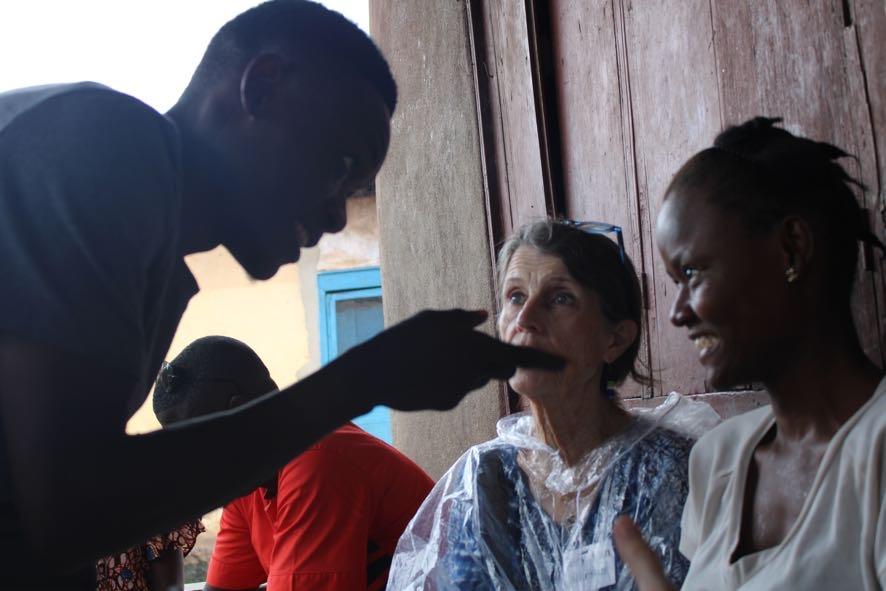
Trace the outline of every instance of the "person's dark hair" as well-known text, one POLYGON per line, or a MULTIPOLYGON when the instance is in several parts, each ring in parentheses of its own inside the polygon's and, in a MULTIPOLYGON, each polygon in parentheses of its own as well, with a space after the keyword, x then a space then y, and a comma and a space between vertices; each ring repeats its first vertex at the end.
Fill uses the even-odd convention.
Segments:
POLYGON ((598 295, 603 315, 611 324, 630 319, 638 325, 638 336, 617 360, 605 366, 601 380, 603 393, 607 391, 609 383, 620 384, 629 376, 639 383, 648 385, 652 380, 640 369, 638 360, 643 322, 642 295, 638 277, 632 262, 626 253, 622 263, 619 249, 616 243, 605 235, 588 233, 559 221, 548 219, 526 224, 515 231, 500 248, 497 260, 497 280, 500 291, 503 285, 508 266, 514 253, 520 246, 530 246, 543 253, 559 257, 575 280, 598 295))
POLYGON ((749 232, 756 234, 768 231, 790 214, 801 216, 810 223, 827 259, 830 280, 828 284, 838 302, 848 302, 856 273, 859 241, 882 248, 882 243, 870 232, 867 218, 854 197, 853 186, 863 190, 860 183, 848 175, 837 160, 848 155, 843 150, 833 145, 794 135, 776 125, 782 119, 758 117, 737 126, 729 127, 717 136, 713 146, 696 154, 676 173, 665 194, 665 198, 672 193, 698 189, 703 190, 710 201, 724 211, 737 214, 743 219, 749 232))
POLYGON ((240 341, 226 336, 208 336, 195 340, 170 362, 163 364, 156 381, 153 398, 153 411, 159 416, 177 407, 185 408, 185 415, 191 416, 190 408, 199 406, 201 395, 206 389, 200 387, 208 382, 225 382, 231 384, 233 390, 245 401, 277 389, 267 368, 251 347, 240 341))
POLYGON ((229 73, 233 69, 242 68, 254 57, 264 51, 276 50, 315 65, 322 70, 351 74, 367 81, 377 90, 393 115, 397 101, 396 85, 387 62, 374 42, 358 27, 339 13, 309 0, 269 0, 242 13, 224 25, 211 40, 188 88, 186 94, 229 73))

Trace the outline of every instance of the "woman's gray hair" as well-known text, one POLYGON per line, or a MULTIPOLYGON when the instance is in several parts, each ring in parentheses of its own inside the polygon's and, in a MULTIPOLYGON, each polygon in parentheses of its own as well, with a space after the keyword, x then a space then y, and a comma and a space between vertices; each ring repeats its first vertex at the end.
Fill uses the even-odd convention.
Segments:
POLYGON ((503 244, 499 251, 496 271, 498 288, 501 293, 508 266, 514 253, 522 246, 530 246, 545 254, 553 255, 562 260, 572 277, 599 297, 602 313, 607 320, 614 324, 624 320, 632 320, 638 325, 637 337, 618 359, 606 366, 602 378, 602 387, 604 392, 610 382, 620 384, 629 376, 641 384, 651 384, 651 379, 637 367, 643 321, 643 312, 641 288, 633 263, 625 252, 623 261, 618 247, 615 242, 603 235, 586 232, 560 221, 547 219, 522 225, 503 244))

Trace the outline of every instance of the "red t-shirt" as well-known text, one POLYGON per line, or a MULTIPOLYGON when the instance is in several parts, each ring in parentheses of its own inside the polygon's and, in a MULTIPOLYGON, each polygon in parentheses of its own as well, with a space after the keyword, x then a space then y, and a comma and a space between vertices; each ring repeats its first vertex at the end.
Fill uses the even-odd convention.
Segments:
POLYGON ((269 591, 300 590, 338 590, 385 589, 391 558, 399 537, 434 484, 424 471, 397 450, 349 423, 338 429, 284 467, 278 474, 278 491, 272 499, 265 499, 266 489, 261 488, 228 504, 224 509, 220 530, 210 562, 206 583, 216 587, 230 589, 253 588, 267 581, 269 591))

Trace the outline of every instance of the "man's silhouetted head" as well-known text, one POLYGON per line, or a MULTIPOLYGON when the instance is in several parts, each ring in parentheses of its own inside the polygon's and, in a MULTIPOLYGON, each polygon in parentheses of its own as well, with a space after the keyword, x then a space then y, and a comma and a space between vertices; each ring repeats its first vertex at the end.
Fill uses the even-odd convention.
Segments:
POLYGON ((156 381, 153 399, 153 409, 162 425, 166 426, 184 420, 231 409, 277 389, 265 365, 251 348, 239 340, 222 336, 209 336, 194 341, 170 362, 164 363, 156 381))
POLYGON ((373 183, 388 149, 391 116, 397 101, 396 86, 386 61, 368 35, 341 15, 307 0, 272 0, 243 13, 222 27, 210 44, 185 93, 169 114, 182 131, 185 180, 184 240, 206 233, 206 242, 190 250, 203 250, 223 243, 250 275, 261 280, 272 276, 281 265, 298 260, 301 248, 314 246, 323 234, 340 231, 346 223, 345 199, 373 183))

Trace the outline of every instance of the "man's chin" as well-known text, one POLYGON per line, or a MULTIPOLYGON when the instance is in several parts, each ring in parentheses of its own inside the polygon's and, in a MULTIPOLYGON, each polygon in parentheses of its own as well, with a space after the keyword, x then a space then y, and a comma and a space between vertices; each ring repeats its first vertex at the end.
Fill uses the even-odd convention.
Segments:
POLYGON ((276 250, 269 248, 262 248, 258 245, 254 248, 239 248, 237 244, 224 244, 232 256, 252 280, 263 281, 272 278, 283 265, 299 261, 301 248, 297 245, 288 245, 287 251, 283 257, 278 253, 283 249, 277 248, 276 250))
POLYGON ((271 270, 266 271, 264 270, 258 271, 254 270, 246 269, 247 275, 254 281, 263 281, 271 279, 276 273, 279 268, 271 270))
POLYGON ((288 263, 297 261, 299 257, 298 252, 291 259, 283 262, 276 262, 268 260, 244 262, 238 259, 238 262, 252 280, 261 281, 271 279, 278 272, 281 266, 288 263))

